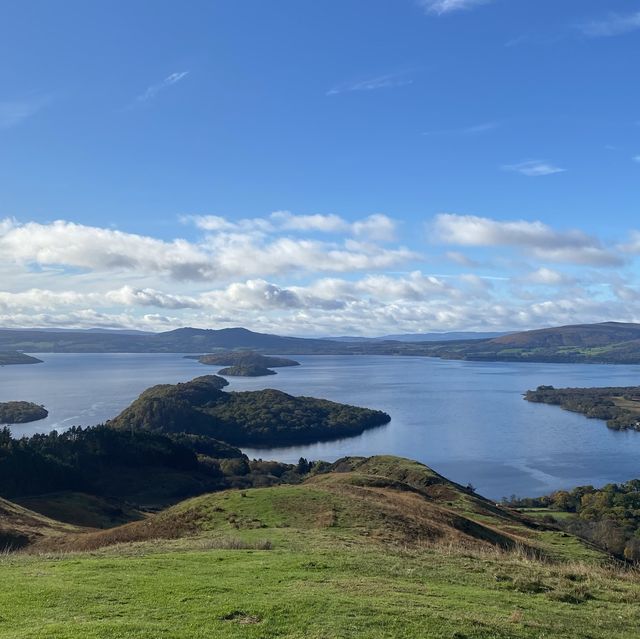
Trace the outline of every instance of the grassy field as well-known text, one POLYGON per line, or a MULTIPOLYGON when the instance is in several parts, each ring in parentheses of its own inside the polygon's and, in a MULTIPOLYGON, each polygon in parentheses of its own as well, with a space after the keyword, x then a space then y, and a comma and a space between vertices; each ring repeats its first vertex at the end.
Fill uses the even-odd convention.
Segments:
POLYGON ((389 457, 350 463, 343 471, 316 477, 301 485, 224 492, 190 499, 152 518, 109 530, 69 534, 67 541, 29 554, 4 554, 0 560, 0 639, 111 639, 308 638, 313 639, 410 638, 637 638, 640 621, 640 580, 637 573, 610 565, 605 556, 575 538, 503 510, 449 482, 419 464, 389 457), (93 550, 77 551, 82 545, 93 550))

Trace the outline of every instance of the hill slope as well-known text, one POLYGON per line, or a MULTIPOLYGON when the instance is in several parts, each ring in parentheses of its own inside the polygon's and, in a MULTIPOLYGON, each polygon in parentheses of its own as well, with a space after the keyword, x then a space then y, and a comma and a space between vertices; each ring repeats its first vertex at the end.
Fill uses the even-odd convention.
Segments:
POLYGON ((636 639, 640 585, 632 573, 597 566, 601 556, 572 537, 528 520, 471 494, 418 463, 388 457, 346 459, 301 485, 218 493, 188 500, 150 519, 107 531, 69 535, 58 549, 92 548, 91 553, 14 556, 0 562, 1 638, 18 639, 55 635, 67 639, 114 637, 165 637, 169 639, 239 638, 292 639, 393 639, 401 637, 501 639, 553 637, 557 639, 636 639))
POLYGON ((5 551, 20 548, 32 544, 45 541, 49 542, 64 535, 77 531, 78 528, 54 520, 0 497, 0 553, 5 551))
MULTIPOLYGON (((325 530, 341 538, 360 539, 395 545, 410 545, 440 542, 459 544, 469 548, 528 549, 531 554, 552 557, 560 551, 547 540, 551 530, 516 513, 499 507, 493 503, 452 482, 420 463, 394 457, 378 456, 370 458, 344 458, 299 485, 278 486, 241 492, 229 491, 198 496, 172 507, 152 518, 104 531, 74 536, 53 542, 53 547, 68 549, 93 549, 116 543, 183 537, 210 532, 241 530, 251 531, 273 529, 325 530)), ((574 545, 567 544, 570 554, 578 552, 586 557, 598 554, 574 540, 574 545)))
POLYGON ((454 358, 479 361, 511 361, 534 362, 640 364, 640 325, 610 322, 599 324, 573 325, 515 333, 483 341, 435 345, 430 354, 445 358, 454 358))

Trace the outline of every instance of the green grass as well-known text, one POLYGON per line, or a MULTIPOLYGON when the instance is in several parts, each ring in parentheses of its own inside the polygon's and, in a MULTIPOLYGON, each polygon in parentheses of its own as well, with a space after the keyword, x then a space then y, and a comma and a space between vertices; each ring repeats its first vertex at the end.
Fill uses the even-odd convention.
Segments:
POLYGON ((107 531, 84 534, 97 542, 91 552, 8 554, 0 557, 0 639, 308 639, 383 639, 387 638, 456 639, 610 639, 637 639, 640 622, 640 580, 637 573, 605 565, 605 557, 576 538, 528 521, 464 490, 421 465, 389 457, 344 461, 341 471, 316 477, 301 485, 224 492, 190 499, 150 519, 107 531), (180 525, 186 536, 174 539, 162 538, 180 525), (129 539, 146 539, 141 542, 99 546, 129 539), (518 541, 507 550, 500 548, 509 539, 518 541))
POLYGON ((532 518, 542 518, 546 516, 551 516, 557 520, 564 520, 574 518, 576 517, 575 513, 560 511, 549 508, 535 508, 517 508, 518 511, 532 518))
POLYGON ((336 638, 432 637, 437 638, 551 637, 636 638, 640 615, 640 584, 599 569, 567 565, 548 565, 512 556, 464 552, 442 548, 407 551, 318 543, 317 535, 312 535, 312 547, 292 551, 283 541, 271 551, 201 549, 167 545, 161 549, 146 546, 104 551, 98 555, 55 558, 15 557, 0 564, 0 637, 11 639, 134 639, 141 638, 192 639, 245 637, 336 638))

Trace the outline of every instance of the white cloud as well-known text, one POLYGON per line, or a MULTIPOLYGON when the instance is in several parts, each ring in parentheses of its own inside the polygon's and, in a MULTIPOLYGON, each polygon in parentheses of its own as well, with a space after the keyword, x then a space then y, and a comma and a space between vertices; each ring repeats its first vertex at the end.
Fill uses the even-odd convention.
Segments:
POLYGON ((619 246, 619 250, 625 253, 640 255, 640 231, 632 231, 630 234, 630 241, 619 246))
POLYGON ((576 230, 559 232, 539 221, 531 222, 523 220, 509 221, 500 221, 477 216, 449 214, 441 214, 436 217, 433 227, 438 237, 446 243, 467 246, 507 246, 524 248, 537 258, 558 262, 604 266, 618 265, 622 263, 621 258, 613 252, 602 247, 598 240, 576 230))
POLYGON ((38 97, 19 100, 10 100, 0 101, 0 129, 4 129, 11 128, 18 125, 27 119, 33 116, 48 104, 50 98, 42 97, 38 97))
MULTIPOLYGON (((405 248, 384 248, 375 243, 351 240, 328 242, 302 238, 272 237, 238 231, 212 233, 195 244, 179 238, 169 241, 113 230, 59 221, 48 224, 31 223, 23 224, 6 219, 0 225, 0 254, 2 261, 26 265, 57 266, 66 269, 82 269, 106 273, 131 272, 147 275, 151 274, 186 281, 220 281, 234 278, 305 272, 345 272, 388 268, 418 258, 415 253, 405 248)), ((373 216, 363 222, 364 227, 353 230, 369 237, 388 227, 387 218, 373 216)))
POLYGON ((574 282, 574 279, 556 270, 550 269, 546 267, 542 267, 532 272, 525 277, 525 281, 535 284, 550 286, 557 286, 569 284, 574 282))
POLYGON ((634 13, 625 15, 619 14, 611 14, 606 18, 602 20, 590 21, 577 26, 585 35, 592 37, 608 37, 620 35, 640 29, 640 11, 634 13))
POLYGON ((189 71, 178 72, 172 73, 159 83, 148 87, 143 93, 136 97, 135 103, 143 103, 154 99, 160 92, 169 87, 176 84, 185 78, 189 73, 189 71))
POLYGON ((493 0, 418 0, 418 4, 422 7, 429 13, 441 15, 456 11, 470 9, 480 5, 487 4, 493 0))
POLYGON ((325 95, 330 96, 348 92, 371 91, 383 89, 396 88, 411 85, 414 81, 402 74, 389 74, 358 81, 343 83, 335 86, 327 91, 325 95))
POLYGON ((640 299, 635 281, 629 273, 605 269, 577 269, 579 265, 608 266, 624 263, 619 256, 640 254, 640 232, 632 234, 626 246, 610 247, 579 230, 557 230, 539 221, 511 220, 444 214, 433 219, 432 236, 449 244, 472 248, 469 256, 452 250, 445 257, 457 265, 452 271, 428 273, 417 269, 415 263, 443 259, 437 255, 427 258, 396 244, 383 244, 395 232, 395 221, 381 214, 354 221, 332 214, 297 215, 283 211, 266 217, 231 221, 221 217, 189 218, 198 239, 162 239, 62 221, 45 224, 0 220, 0 326, 118 327, 163 330, 189 325, 212 329, 241 324, 254 330, 297 335, 376 334, 446 330, 505 330, 563 323, 640 319, 640 299), (550 262, 569 262, 573 268, 551 268, 550 262), (491 268, 495 277, 482 276, 483 268, 491 268))
POLYGON ((201 305, 194 297, 164 293, 160 291, 150 288, 139 289, 126 285, 119 289, 107 292, 104 297, 105 303, 128 306, 151 306, 159 308, 172 309, 182 309, 197 308, 201 305))
POLYGON ((635 163, 640 163, 640 155, 636 155, 632 157, 632 161, 637 162, 635 163))
POLYGON ((294 215, 287 211, 278 211, 271 214, 271 220, 284 230, 305 231, 315 231, 329 233, 336 233, 347 232, 351 226, 342 218, 334 214, 322 215, 323 214, 301 215, 294 215))
POLYGON ((508 171, 516 172, 529 177, 538 177, 551 175, 565 172, 566 170, 543 160, 528 160, 512 165, 504 165, 501 169, 508 171))
POLYGON ((636 289, 613 277, 610 284, 614 297, 602 298, 603 281, 593 282, 593 288, 564 288, 569 284, 550 270, 541 270, 532 278, 545 284, 544 294, 528 295, 501 292, 503 282, 490 282, 472 273, 445 278, 416 271, 405 275, 367 274, 359 279, 323 278, 302 286, 287 286, 261 279, 236 282, 223 287, 187 294, 128 285, 103 292, 53 291, 41 289, 0 294, 0 325, 11 327, 53 326, 87 328, 92 327, 164 330, 186 325, 208 328, 242 325, 252 329, 283 334, 333 335, 350 333, 376 335, 394 332, 531 328, 544 325, 622 319, 632 321, 640 318, 640 296, 636 289), (160 313, 139 313, 155 307, 160 313), (163 314, 169 308, 171 315, 163 314))
POLYGON ((374 214, 362 220, 354 222, 351 228, 356 236, 368 238, 375 241, 395 241, 396 225, 395 221, 384 215, 380 214, 374 214))
POLYGON ((395 240, 396 222, 384 214, 374 214, 351 223, 338 215, 332 214, 295 215, 288 211, 276 211, 267 218, 246 218, 235 221, 231 221, 223 217, 210 215, 200 216, 182 216, 183 223, 191 223, 202 230, 216 232, 230 232, 266 234, 277 234, 285 231, 351 235, 376 241, 390 241, 395 240))
POLYGON ((4 260, 12 260, 23 264, 54 265, 101 271, 142 271, 158 273, 180 279, 199 279, 217 276, 217 267, 200 247, 180 239, 167 242, 149 237, 108 229, 82 225, 60 220, 49 224, 30 223, 22 224, 6 219, 0 227, 0 254, 4 260))

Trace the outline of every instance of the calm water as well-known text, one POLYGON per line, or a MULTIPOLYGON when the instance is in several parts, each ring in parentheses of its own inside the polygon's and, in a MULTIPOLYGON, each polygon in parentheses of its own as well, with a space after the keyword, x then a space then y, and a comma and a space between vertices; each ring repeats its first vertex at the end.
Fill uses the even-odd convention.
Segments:
MULTIPOLYGON (((600 485, 640 477, 640 432, 612 432, 602 423, 554 407, 524 402, 522 392, 542 384, 561 386, 640 385, 640 366, 570 365, 451 362, 425 358, 358 356, 299 356, 300 367, 279 370, 277 377, 232 380, 230 390, 249 390, 271 387, 291 393, 316 396, 384 410, 392 416, 391 423, 355 438, 302 447, 244 451, 251 456, 292 462, 301 458, 334 460, 345 455, 395 454, 420 460, 448 477, 462 483, 470 482, 482 493, 495 499, 509 494, 532 495, 582 484, 600 485)), ((154 384, 184 381, 216 370, 172 354, 81 354, 43 354, 44 365, 0 367, 0 401, 26 400, 44 404, 51 414, 46 420, 12 428, 16 435, 95 424, 115 416, 145 389, 154 384)))

